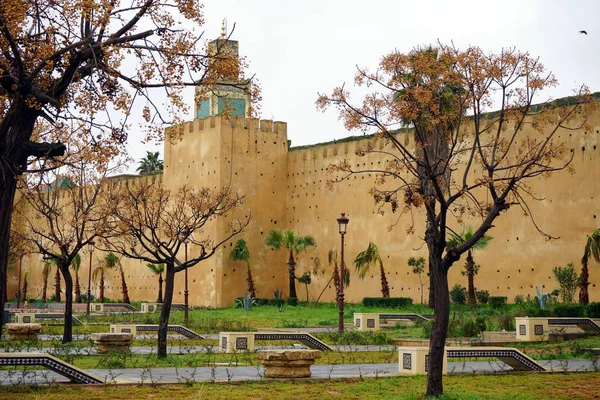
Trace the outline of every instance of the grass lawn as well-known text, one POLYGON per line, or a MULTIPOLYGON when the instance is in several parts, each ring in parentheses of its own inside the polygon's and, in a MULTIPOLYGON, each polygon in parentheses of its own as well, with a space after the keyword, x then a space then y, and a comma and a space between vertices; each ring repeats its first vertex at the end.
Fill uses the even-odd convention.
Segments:
MULTIPOLYGON (((146 399, 235 400, 262 399, 267 400, 300 399, 422 399, 425 391, 427 377, 400 377, 372 378, 360 380, 249 382, 228 384, 206 383, 187 385, 104 386, 98 387, 68 385, 49 387, 6 387, 0 389, 0 397, 5 400, 20 400, 24 398, 39 400, 72 400, 125 399, 129 400, 146 399)), ((598 398, 598 382, 600 382, 600 373, 572 374, 518 374, 502 375, 452 376, 444 377, 445 399, 500 399, 513 400, 538 399, 569 400, 598 398)))

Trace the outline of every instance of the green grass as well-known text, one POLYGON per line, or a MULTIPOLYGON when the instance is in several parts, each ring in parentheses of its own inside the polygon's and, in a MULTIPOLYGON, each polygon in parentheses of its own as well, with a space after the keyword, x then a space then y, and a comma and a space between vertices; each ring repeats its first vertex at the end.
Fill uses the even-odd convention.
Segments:
MULTIPOLYGON (((88 400, 111 399, 127 400, 142 399, 236 400, 259 399, 270 400, 293 399, 366 399, 423 399, 426 385, 426 376, 416 377, 391 377, 344 380, 304 381, 272 381, 223 384, 210 382, 188 385, 102 386, 98 387, 65 385, 49 387, 3 387, 2 400, 19 400, 26 398, 41 400, 83 399, 88 400)), ((597 386, 596 382, 600 381, 600 373, 587 373, 585 374, 521 374, 499 375, 455 376, 444 377, 445 394, 441 399, 452 400, 464 400, 487 399, 510 400, 551 399, 562 400, 585 399, 597 398, 597 386)))

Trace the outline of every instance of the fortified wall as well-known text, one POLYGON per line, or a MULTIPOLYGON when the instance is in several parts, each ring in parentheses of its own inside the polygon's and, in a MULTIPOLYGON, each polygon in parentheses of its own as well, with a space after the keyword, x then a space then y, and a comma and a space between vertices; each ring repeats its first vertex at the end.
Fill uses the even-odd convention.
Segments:
MULTIPOLYGON (((346 236, 345 258, 351 273, 351 285, 345 292, 347 301, 357 302, 366 296, 380 296, 379 269, 373 265, 364 280, 360 280, 351 262, 371 241, 378 246, 387 274, 392 296, 411 296, 417 303, 421 297, 419 280, 406 264, 410 256, 427 256, 423 241, 424 221, 422 211, 400 217, 387 208, 384 215, 378 214, 376 205, 368 193, 374 183, 375 173, 357 174, 327 190, 327 166, 345 157, 353 166, 365 169, 382 167, 386 159, 379 155, 356 156, 355 151, 371 137, 350 138, 337 143, 327 143, 299 148, 289 148, 286 123, 240 117, 211 116, 185 123, 182 141, 165 143, 164 155, 165 167, 162 176, 129 179, 158 179, 166 188, 175 189, 185 184, 195 187, 229 187, 246 197, 238 216, 250 216, 252 221, 245 231, 227 243, 212 257, 189 270, 190 305, 228 307, 246 291, 246 267, 244 263, 230 261, 229 254, 238 239, 245 238, 250 252, 250 262, 259 297, 272 297, 275 289, 283 290, 287 297, 288 286, 285 250, 274 251, 265 247, 264 241, 269 230, 293 229, 301 235, 314 235, 318 246, 300 254, 297 267, 297 277, 306 272, 313 274, 308 296, 313 302, 327 285, 321 301, 334 301, 334 290, 330 281, 333 266, 327 263, 329 250, 341 246, 336 219, 343 211, 350 219, 346 236), (414 220, 415 234, 408 234, 406 228, 414 220)), ((587 237, 598 225, 599 210, 595 203, 600 196, 598 141, 600 134, 600 111, 579 118, 587 119, 589 130, 560 131, 556 138, 565 142, 574 156, 572 163, 575 172, 559 171, 550 178, 535 178, 532 187, 540 201, 530 201, 531 213, 540 229, 560 239, 548 241, 538 233, 529 216, 515 206, 500 216, 489 234, 494 238, 485 250, 474 252, 475 262, 482 267, 474 280, 477 288, 489 290, 491 295, 507 296, 511 302, 516 295, 535 295, 535 285, 549 291, 558 286, 552 274, 552 267, 573 262, 578 269, 587 237)), ((141 261, 122 259, 132 299, 154 301, 157 293, 157 279, 141 261)), ((30 296, 40 295, 42 261, 38 254, 23 259, 23 271, 29 271, 30 296)), ((222 238, 232 215, 217 218, 203 233, 216 240, 222 238)), ((590 300, 600 302, 600 269, 593 261, 590 266, 590 300)), ((107 277, 106 296, 112 299, 121 298, 119 277, 117 271, 107 277)), ((461 259, 450 271, 450 286, 459 283, 466 287, 468 279, 460 274, 464 263, 461 259)), ((183 303, 183 273, 176 275, 175 303, 183 303)), ((9 282, 9 294, 16 291, 16 271, 11 271, 9 282)), ((301 302, 306 299, 305 287, 297 282, 297 292, 301 302)), ((413 140, 411 133, 401 133, 401 138, 409 147, 413 140)), ((82 267, 79 279, 87 283, 87 270, 82 267)), ((477 221, 466 220, 464 226, 476 226, 477 221)), ((82 254, 82 266, 88 266, 87 255, 82 254)), ((94 252, 94 263, 104 255, 94 252)), ((198 250, 190 245, 189 255, 198 250)), ((383 148, 383 141, 375 145, 383 148)))

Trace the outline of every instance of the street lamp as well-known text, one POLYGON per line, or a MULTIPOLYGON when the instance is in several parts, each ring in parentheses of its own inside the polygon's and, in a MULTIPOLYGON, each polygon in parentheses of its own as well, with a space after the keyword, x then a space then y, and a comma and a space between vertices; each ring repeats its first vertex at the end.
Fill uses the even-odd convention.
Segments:
POLYGON ((89 316, 90 314, 91 291, 91 287, 92 265, 92 255, 94 248, 94 244, 93 240, 88 242, 89 264, 88 286, 87 296, 87 300, 86 315, 89 316))
POLYGON ((339 232, 341 236, 341 256, 340 279, 340 285, 338 295, 339 314, 338 329, 339 333, 342 333, 344 330, 344 320, 343 322, 344 314, 344 272, 345 268, 344 259, 344 237, 346 233, 347 227, 349 220, 345 215, 345 213, 341 213, 341 217, 337 219, 338 224, 339 228, 339 232))
MULTIPOLYGON (((184 271, 185 286, 184 287, 184 326, 188 325, 189 296, 188 283, 188 270, 187 265, 184 271)), ((188 260, 188 250, 189 236, 190 234, 187 228, 182 231, 181 238, 184 244, 185 258, 185 264, 188 260)))

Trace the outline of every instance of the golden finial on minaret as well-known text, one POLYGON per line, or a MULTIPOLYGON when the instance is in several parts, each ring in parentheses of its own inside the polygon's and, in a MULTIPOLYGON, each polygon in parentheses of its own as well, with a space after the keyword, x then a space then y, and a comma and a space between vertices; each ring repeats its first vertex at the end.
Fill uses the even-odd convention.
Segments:
POLYGON ((227 30, 226 23, 226 18, 224 18, 222 22, 222 26, 221 37, 224 38, 226 37, 227 30))

